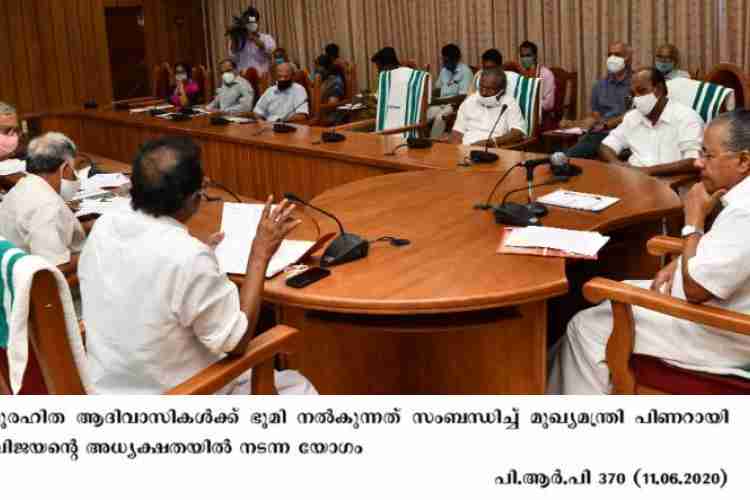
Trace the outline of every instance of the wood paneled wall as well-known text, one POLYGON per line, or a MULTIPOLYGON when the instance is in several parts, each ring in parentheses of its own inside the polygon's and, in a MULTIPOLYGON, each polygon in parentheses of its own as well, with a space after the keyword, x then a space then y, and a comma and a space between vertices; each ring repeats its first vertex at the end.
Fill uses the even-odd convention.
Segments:
POLYGON ((203 15, 203 2, 199 0, 141 0, 144 9, 146 44, 146 57, 149 68, 166 61, 172 64, 183 60, 195 65, 201 64, 206 65, 206 40, 203 15))
POLYGON ((0 100, 13 104, 23 113, 38 112, 95 99, 98 103, 111 102, 112 90, 104 15, 104 0, 1 0, 0 8, 0 100))

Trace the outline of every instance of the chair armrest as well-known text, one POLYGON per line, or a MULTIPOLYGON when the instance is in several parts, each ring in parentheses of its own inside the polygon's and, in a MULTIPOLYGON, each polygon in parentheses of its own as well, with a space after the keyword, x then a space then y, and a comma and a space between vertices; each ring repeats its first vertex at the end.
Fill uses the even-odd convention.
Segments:
POLYGON ((677 318, 744 335, 750 335, 750 316, 732 311, 712 306, 698 305, 660 293, 619 282, 602 278, 594 278, 584 285, 584 295, 591 303, 597 303, 608 299, 615 302, 638 306, 677 318))
POLYGON ((418 123, 413 125, 391 129, 386 129, 376 133, 379 135, 390 135, 408 132, 414 130, 424 129, 427 125, 427 123, 418 123))
MULTIPOLYGON (((281 352, 288 352, 293 342, 300 333, 295 329, 281 324, 256 337, 249 343, 247 351, 241 356, 227 357, 213 364, 189 379, 168 391, 167 395, 208 395, 213 394, 249 369, 262 363, 273 359, 275 355, 281 352)), ((269 370, 272 377, 274 370, 269 370)))
POLYGON ((684 241, 680 238, 665 236, 657 236, 650 239, 647 243, 647 249, 650 254, 655 256, 676 255, 681 255, 683 251, 684 241))
POLYGON ((364 120, 350 123, 342 125, 336 127, 338 131, 353 131, 374 130, 375 124, 375 118, 364 120))

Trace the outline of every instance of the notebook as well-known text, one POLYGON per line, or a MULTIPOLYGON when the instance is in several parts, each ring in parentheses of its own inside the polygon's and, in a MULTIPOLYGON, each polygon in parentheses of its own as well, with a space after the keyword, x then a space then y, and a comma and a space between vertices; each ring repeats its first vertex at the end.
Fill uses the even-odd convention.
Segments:
POLYGON ((560 189, 546 195, 537 198, 537 201, 544 204, 558 207, 595 212, 600 212, 618 202, 619 198, 594 194, 571 191, 560 189))

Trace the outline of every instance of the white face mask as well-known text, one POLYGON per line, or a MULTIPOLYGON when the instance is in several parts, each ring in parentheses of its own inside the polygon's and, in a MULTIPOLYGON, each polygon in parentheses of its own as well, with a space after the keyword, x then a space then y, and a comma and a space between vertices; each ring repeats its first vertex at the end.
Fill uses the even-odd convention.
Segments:
POLYGON ((60 170, 61 179, 60 188, 60 196, 67 202, 71 201, 78 191, 80 187, 80 182, 74 170, 74 176, 76 176, 76 180, 68 180, 63 177, 63 172, 66 167, 73 169, 66 163, 60 170))
POLYGON ((644 117, 649 115, 653 110, 658 101, 658 99, 653 92, 646 95, 634 97, 633 102, 634 108, 638 110, 644 117))
POLYGON ((185 73, 177 73, 175 76, 176 81, 183 81, 187 80, 187 74, 185 73))
POLYGON ((255 18, 249 18, 249 22, 246 25, 247 29, 252 33, 254 33, 258 31, 258 26, 257 19, 255 18))
POLYGON ((479 103, 483 106, 487 108, 495 108, 500 106, 500 100, 504 92, 500 91, 498 94, 491 96, 487 97, 481 96, 479 98, 479 103))
POLYGON ((222 78, 225 84, 229 85, 233 83, 235 80, 236 75, 232 72, 226 72, 222 74, 222 78))
POLYGON ((613 73, 618 73, 625 68, 625 59, 619 56, 612 55, 608 57, 607 62, 607 68, 608 72, 613 73))

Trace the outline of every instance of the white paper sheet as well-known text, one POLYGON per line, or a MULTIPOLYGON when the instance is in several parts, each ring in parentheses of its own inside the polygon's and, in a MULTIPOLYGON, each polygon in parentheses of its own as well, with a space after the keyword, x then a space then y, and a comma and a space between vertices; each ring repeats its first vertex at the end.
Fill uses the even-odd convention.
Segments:
POLYGON ((602 247, 609 241, 609 237, 604 236, 597 232, 580 231, 546 227, 529 226, 515 230, 509 235, 505 243, 508 246, 534 248, 547 248, 560 250, 588 256, 595 256, 602 247))
MULTIPOLYGON (((225 202, 223 208, 221 230, 225 235, 223 240, 216 249, 216 253, 221 271, 226 273, 245 274, 251 249, 264 206, 260 204, 230 203, 225 202)), ((266 271, 266 277, 270 278, 298 260, 316 242, 306 241, 284 240, 279 249, 272 258, 266 271)))
POLYGON ((81 189, 73 196, 72 201, 78 201, 94 197, 99 197, 104 195, 111 194, 110 192, 98 188, 93 189, 81 189))
POLYGON ((113 197, 100 200, 92 200, 90 199, 82 201, 79 208, 75 213, 76 217, 82 217, 87 215, 96 214, 100 215, 108 213, 119 212, 126 212, 132 210, 130 197, 113 197))
POLYGON ((0 161, 0 176, 6 176, 24 172, 26 172, 26 162, 22 160, 14 159, 10 159, 8 160, 0 161))
POLYGON ((173 108, 174 106, 170 104, 161 104, 163 105, 158 105, 129 109, 130 113, 140 113, 149 111, 154 109, 159 110, 173 108))
POLYGON ((571 191, 561 189, 538 198, 537 201, 544 204, 567 208, 596 212, 601 211, 618 202, 619 198, 594 194, 571 191))
POLYGON ((108 174, 97 174, 91 177, 81 177, 81 183, 82 189, 87 191, 104 188, 115 188, 130 184, 130 179, 121 173, 110 173, 108 174))
POLYGON ((583 128, 577 127, 573 127, 571 128, 554 130, 554 132, 575 135, 582 135, 587 132, 583 128))

